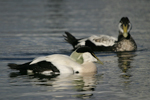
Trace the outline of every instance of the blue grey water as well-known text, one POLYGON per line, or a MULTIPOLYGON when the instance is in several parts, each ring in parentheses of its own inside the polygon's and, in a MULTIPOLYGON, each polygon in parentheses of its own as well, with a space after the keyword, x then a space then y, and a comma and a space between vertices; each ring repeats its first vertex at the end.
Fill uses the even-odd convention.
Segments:
POLYGON ((55 100, 59 99, 64 100, 79 100, 83 99, 104 100, 149 100, 150 96, 150 26, 150 0, 125 0, 127 1, 119 0, 56 0, 0 0, 0 100, 37 100, 55 100), (62 36, 65 31, 69 31, 78 38, 88 37, 94 34, 97 35, 105 34, 117 37, 118 33, 118 23, 121 17, 128 16, 133 26, 131 32, 131 34, 137 43, 138 49, 136 52, 115 53, 111 52, 96 52, 97 57, 104 62, 104 65, 97 64, 98 72, 96 75, 63 75, 52 77, 40 76, 29 74, 19 74, 17 71, 9 69, 7 65, 9 63, 24 63, 30 61, 36 57, 48 55, 56 53, 70 55, 72 46, 65 42, 62 36))

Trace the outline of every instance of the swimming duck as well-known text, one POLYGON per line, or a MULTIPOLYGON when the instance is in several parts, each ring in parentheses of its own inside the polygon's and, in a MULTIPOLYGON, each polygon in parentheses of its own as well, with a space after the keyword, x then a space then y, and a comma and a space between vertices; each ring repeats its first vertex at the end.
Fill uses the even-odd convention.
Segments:
POLYGON ((14 64, 12 63, 7 65, 12 69, 14 69, 22 71, 29 71, 33 73, 35 73, 47 75, 57 74, 68 73, 84 73, 95 72, 98 70, 93 62, 98 62, 102 64, 102 63, 95 55, 91 49, 91 48, 84 46, 86 47, 81 47, 76 50, 69 56, 61 54, 56 54, 45 56, 39 57, 34 59, 33 61, 25 63, 26 64, 14 64))
POLYGON ((64 36, 66 41, 72 45, 74 49, 75 49, 81 46, 88 46, 92 48, 94 52, 95 51, 112 51, 116 52, 129 51, 135 51, 137 48, 137 46, 134 40, 130 34, 130 31, 132 27, 130 22, 128 18, 126 17, 122 17, 120 21, 118 26, 119 32, 118 39, 114 37, 105 35, 95 36, 97 35, 92 35, 92 36, 87 38, 77 39, 71 34, 69 32, 65 32, 66 35, 62 35, 64 36))

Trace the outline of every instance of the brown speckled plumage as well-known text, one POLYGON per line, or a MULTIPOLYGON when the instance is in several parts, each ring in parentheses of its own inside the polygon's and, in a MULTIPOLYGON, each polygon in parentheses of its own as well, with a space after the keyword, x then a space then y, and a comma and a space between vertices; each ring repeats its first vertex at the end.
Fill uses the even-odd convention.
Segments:
POLYGON ((113 51, 119 52, 126 51, 135 51, 137 48, 137 46, 135 42, 129 33, 128 32, 128 37, 126 38, 123 37, 121 33, 118 37, 118 40, 113 47, 113 51))

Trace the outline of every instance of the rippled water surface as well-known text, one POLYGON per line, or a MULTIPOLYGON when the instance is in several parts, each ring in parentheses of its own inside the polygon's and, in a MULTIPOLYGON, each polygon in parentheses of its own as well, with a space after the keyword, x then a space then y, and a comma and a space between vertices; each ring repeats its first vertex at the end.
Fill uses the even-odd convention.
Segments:
POLYGON ((150 0, 128 0, 124 1, 120 0, 82 0, 1 0, 0 3, 0 100, 29 100, 33 99, 38 100, 55 100, 59 99, 66 100, 78 100, 82 99, 105 100, 149 100, 150 96, 150 44, 149 46, 150 38, 150 0), (35 75, 23 73, 18 73, 17 71, 9 69, 7 65, 9 63, 24 63, 30 61, 35 57, 57 53, 61 54, 70 55, 72 46, 66 43, 63 38, 64 31, 69 31, 78 38, 87 37, 93 34, 98 35, 105 34, 117 37, 118 33, 117 25, 122 16, 126 16, 130 19, 132 26, 131 34, 137 43, 138 49, 136 52, 125 52, 121 53, 105 52, 96 52, 96 54, 104 63, 104 65, 97 64, 98 70, 98 74, 74 75, 62 75, 50 77, 49 76, 35 75))

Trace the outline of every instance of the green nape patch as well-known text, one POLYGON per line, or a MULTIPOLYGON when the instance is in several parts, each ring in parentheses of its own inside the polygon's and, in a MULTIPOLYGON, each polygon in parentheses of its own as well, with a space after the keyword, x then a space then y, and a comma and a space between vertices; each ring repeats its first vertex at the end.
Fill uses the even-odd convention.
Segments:
POLYGON ((75 50, 70 56, 73 60, 80 64, 84 63, 83 62, 83 60, 82 53, 77 53, 75 50))

